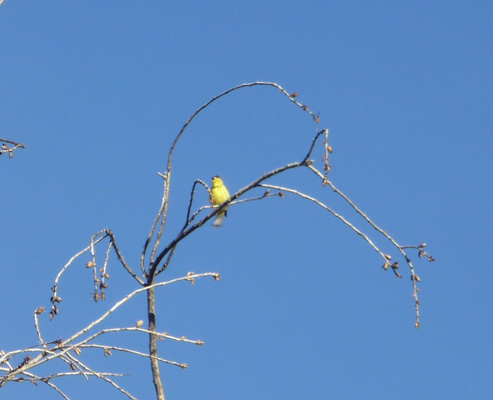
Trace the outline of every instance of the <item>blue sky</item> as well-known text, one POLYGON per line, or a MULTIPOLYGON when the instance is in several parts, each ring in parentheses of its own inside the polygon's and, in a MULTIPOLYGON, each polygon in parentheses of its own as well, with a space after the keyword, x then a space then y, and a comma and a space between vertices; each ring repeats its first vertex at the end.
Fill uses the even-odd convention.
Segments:
MULTIPOLYGON (((103 228, 111 228, 127 261, 135 267, 161 199, 161 177, 170 144, 188 117, 211 97, 237 84, 254 81, 275 81, 320 115, 320 128, 329 128, 332 148, 330 179, 401 244, 429 243, 427 249, 438 261, 429 264, 410 251, 420 278, 422 327, 414 330, 414 309, 409 275, 401 259, 402 281, 381 269, 381 259, 363 240, 321 209, 291 196, 233 206, 221 230, 205 225, 180 247, 163 281, 194 272, 218 271, 222 278, 218 283, 208 280, 170 286, 158 291, 158 330, 205 341, 204 347, 165 341, 160 346, 161 357, 190 364, 186 371, 168 365, 162 368, 167 398, 408 399, 489 399, 493 397, 491 335, 493 329, 490 250, 492 245, 491 188, 492 115, 493 7, 490 2, 290 2, 140 2, 18 2, 6 0, 0 7, 0 137, 25 143, 12 160, 0 157, 2 184, 0 238, 2 294, 0 348, 7 351, 36 344, 32 310, 48 303, 55 275, 73 255, 88 245, 90 236, 103 228)), ((192 181, 221 175, 232 193, 267 171, 303 157, 317 129, 310 118, 272 88, 256 87, 236 92, 214 104, 194 121, 176 149, 166 239, 172 238, 183 224, 192 181)), ((45 313, 42 323, 45 340, 67 338, 136 287, 112 255, 107 302, 91 303, 92 279, 83 256, 62 280, 60 315, 52 324, 45 313)), ((381 248, 397 257, 396 251, 309 171, 296 171, 274 179, 270 183, 293 186, 324 201, 372 237, 381 248)), ((139 398, 153 398, 148 362, 126 355, 87 354, 88 364, 131 374, 117 381, 139 398)), ((119 398, 112 388, 100 382, 74 378, 59 384, 74 399, 91 396, 119 398)), ((131 326, 145 316, 143 295, 112 316, 106 326, 131 326)), ((10 384, 1 389, 2 398, 57 398, 51 388, 10 384)), ((100 343, 117 342, 145 352, 147 338, 134 334, 103 338, 100 343)), ((321 165, 322 147, 317 145, 313 158, 321 165)), ((208 202, 204 192, 197 199, 198 206, 208 202)))

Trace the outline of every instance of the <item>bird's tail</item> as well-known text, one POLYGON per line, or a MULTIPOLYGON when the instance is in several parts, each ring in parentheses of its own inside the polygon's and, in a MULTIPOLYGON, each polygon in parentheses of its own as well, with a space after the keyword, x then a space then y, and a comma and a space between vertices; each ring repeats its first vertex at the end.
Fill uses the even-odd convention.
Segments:
POLYGON ((223 222, 223 218, 225 213, 225 211, 223 211, 219 213, 213 224, 214 227, 221 227, 223 222))

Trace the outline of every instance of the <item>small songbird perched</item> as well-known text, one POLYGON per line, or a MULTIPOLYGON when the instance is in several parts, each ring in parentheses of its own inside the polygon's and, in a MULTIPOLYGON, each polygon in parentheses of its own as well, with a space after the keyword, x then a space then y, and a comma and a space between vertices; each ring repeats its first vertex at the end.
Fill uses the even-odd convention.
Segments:
MULTIPOLYGON (((212 179, 211 202, 213 206, 217 206, 221 204, 230 198, 230 195, 226 187, 223 182, 219 176, 214 176, 212 179)), ((213 226, 218 227, 222 225, 224 215, 227 216, 227 206, 217 215, 215 222, 214 220, 213 226)))

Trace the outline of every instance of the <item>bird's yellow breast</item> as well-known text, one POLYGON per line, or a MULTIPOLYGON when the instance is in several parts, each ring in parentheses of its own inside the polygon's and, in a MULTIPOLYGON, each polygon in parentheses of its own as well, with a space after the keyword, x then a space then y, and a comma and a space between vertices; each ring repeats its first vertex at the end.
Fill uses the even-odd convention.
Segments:
POLYGON ((215 205, 219 205, 230 198, 229 192, 220 177, 219 179, 217 176, 213 178, 212 185, 212 204, 215 205))

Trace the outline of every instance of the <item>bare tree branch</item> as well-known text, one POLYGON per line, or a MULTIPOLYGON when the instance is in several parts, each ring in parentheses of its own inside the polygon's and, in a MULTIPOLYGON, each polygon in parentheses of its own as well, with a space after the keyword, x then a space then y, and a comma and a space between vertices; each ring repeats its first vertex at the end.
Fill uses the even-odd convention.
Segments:
MULTIPOLYGON (((19 143, 5 139, 0 138, 0 144, 1 142, 0 149, 0 155, 7 153, 9 154, 9 158, 13 158, 14 154, 14 151, 18 149, 19 148, 25 148, 27 147, 23 144, 19 143), (15 146, 11 147, 7 145, 10 144, 15 146)), ((3 0, 0 3, 1 4, 3 0)))
POLYGON ((347 226, 364 239, 374 250, 380 254, 384 261, 387 261, 385 254, 374 244, 368 236, 359 230, 352 224, 342 216, 323 203, 317 199, 301 192, 297 190, 276 185, 266 184, 262 184, 259 186, 280 191, 281 192, 286 192, 294 194, 302 198, 313 202, 321 207, 343 222, 347 226))
POLYGON ((260 86, 269 86, 277 89, 303 111, 308 113, 318 125, 318 117, 304 105, 295 100, 295 96, 290 95, 286 90, 276 83, 270 82, 253 82, 235 86, 216 96, 211 99, 194 112, 186 122, 176 137, 171 146, 169 154, 166 172, 162 174, 164 182, 164 189, 161 206, 159 210, 148 237, 145 243, 141 258, 141 267, 144 268, 145 256, 148 246, 151 241, 160 219, 161 222, 150 258, 150 266, 149 271, 153 270, 156 271, 154 267, 156 263, 156 255, 158 251, 167 217, 167 213, 169 201, 170 184, 172 168, 172 158, 174 150, 179 140, 187 128, 197 115, 217 100, 237 90, 249 87, 260 86))
MULTIPOLYGON (((41 381, 48 384, 56 390, 56 386, 48 382, 55 377, 82 375, 86 377, 93 376, 103 380, 117 389, 129 398, 134 399, 132 395, 113 381, 109 376, 122 376, 122 374, 112 374, 105 372, 97 372, 70 353, 81 354, 81 349, 104 349, 105 356, 111 349, 153 359, 157 362, 161 362, 187 369, 187 364, 172 361, 133 350, 112 346, 103 346, 92 342, 100 336, 111 333, 135 331, 147 334, 160 340, 167 339, 199 345, 204 343, 200 340, 190 340, 183 336, 178 338, 167 333, 159 333, 137 327, 103 329, 77 342, 76 341, 110 316, 114 311, 122 306, 137 294, 157 288, 179 282, 189 282, 194 283, 196 279, 209 276, 219 281, 219 275, 215 273, 190 273, 183 277, 141 288, 135 290, 116 303, 100 317, 66 340, 57 340, 53 342, 45 342, 42 338, 37 316, 43 312, 41 308, 35 311, 35 328, 42 347, 35 346, 26 349, 0 353, 0 370, 6 374, 0 377, 0 388, 8 382, 13 381, 41 381), (63 360, 73 371, 69 373, 62 372, 41 377, 36 376, 29 371, 55 359, 63 360), (17 367, 13 367, 10 362, 16 357, 24 356, 23 360, 17 367), (33 357, 28 354, 38 354, 33 357)), ((65 398, 69 398, 64 393, 65 398)))
MULTIPOLYGON (((356 205, 352 200, 336 187, 330 180, 311 165, 307 167, 315 173, 318 177, 322 179, 322 184, 330 186, 334 192, 340 196, 361 216, 376 230, 390 241, 398 250, 404 258, 410 270, 413 289, 413 297, 415 301, 416 318, 415 327, 419 329, 420 323, 420 302, 418 298, 419 288, 418 290, 417 283, 421 281, 419 277, 415 272, 415 270, 411 260, 404 250, 407 246, 400 246, 393 237, 392 237, 385 231, 378 226, 364 213, 356 205)), ((386 255, 387 260, 383 267, 385 269, 391 267, 396 275, 400 277, 400 274, 396 271, 399 267, 397 262, 390 264, 391 257, 386 255)), ((429 261, 434 261, 433 257, 429 256, 429 261)))

